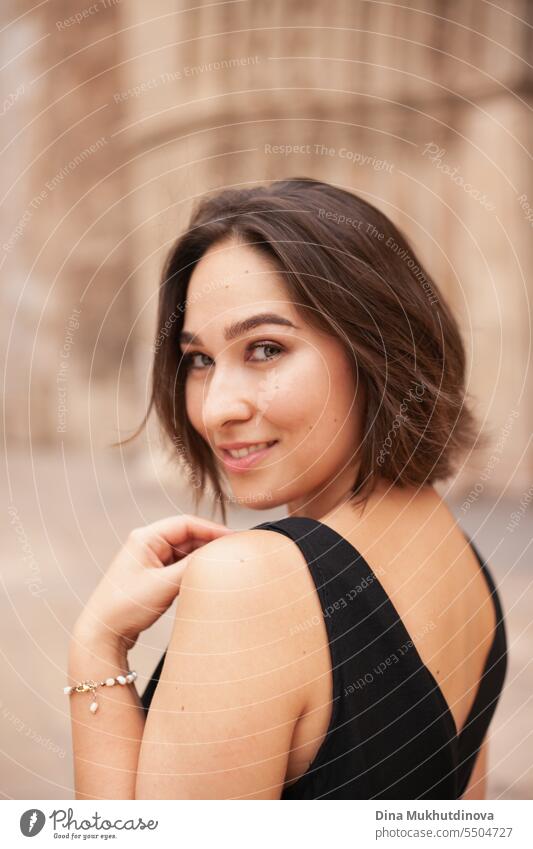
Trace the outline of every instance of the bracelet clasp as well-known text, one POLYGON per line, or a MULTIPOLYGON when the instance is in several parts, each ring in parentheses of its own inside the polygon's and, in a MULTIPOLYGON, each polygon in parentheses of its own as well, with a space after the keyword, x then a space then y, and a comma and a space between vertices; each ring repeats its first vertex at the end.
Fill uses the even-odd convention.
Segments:
POLYGON ((79 683, 74 689, 74 691, 80 693, 87 692, 91 690, 95 690, 98 685, 95 681, 89 680, 79 683))

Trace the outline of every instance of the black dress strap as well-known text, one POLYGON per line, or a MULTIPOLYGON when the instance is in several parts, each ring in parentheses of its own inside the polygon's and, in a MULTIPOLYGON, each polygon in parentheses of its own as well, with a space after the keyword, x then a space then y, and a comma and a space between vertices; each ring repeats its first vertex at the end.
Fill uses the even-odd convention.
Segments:
POLYGON ((475 554, 488 586, 495 610, 496 625, 492 643, 485 665, 474 701, 467 718, 459 734, 459 798, 463 794, 467 787, 481 746, 484 740, 504 684, 507 670, 507 638, 502 607, 494 581, 489 569, 472 540, 466 537, 475 554))

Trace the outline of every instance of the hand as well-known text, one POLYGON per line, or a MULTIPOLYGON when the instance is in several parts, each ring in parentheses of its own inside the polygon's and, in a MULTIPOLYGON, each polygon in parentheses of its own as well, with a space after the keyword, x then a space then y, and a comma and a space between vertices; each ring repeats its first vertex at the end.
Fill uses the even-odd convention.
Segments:
POLYGON ((220 536, 236 532, 223 525, 190 515, 168 517, 133 530, 91 596, 74 628, 74 635, 81 639, 90 638, 103 643, 115 644, 129 650, 135 643, 140 633, 154 623, 171 604, 178 593, 188 554, 220 536))

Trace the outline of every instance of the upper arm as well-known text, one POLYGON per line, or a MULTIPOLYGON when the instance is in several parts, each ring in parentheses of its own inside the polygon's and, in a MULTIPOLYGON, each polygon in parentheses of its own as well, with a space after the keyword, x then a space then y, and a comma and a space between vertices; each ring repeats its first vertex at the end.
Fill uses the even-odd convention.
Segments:
POLYGON ((293 668, 296 660, 288 622, 291 605, 287 603, 286 584, 279 575, 279 536, 256 530, 220 538, 193 552, 184 573, 177 602, 174 627, 160 679, 146 721, 137 770, 136 798, 213 799, 238 798, 279 798, 283 788, 293 730, 302 708, 302 693, 295 684, 299 679, 293 668), (263 534, 277 538, 277 567, 270 554, 263 534), (263 536, 259 549, 257 533, 263 536))
POLYGON ((486 798, 487 776, 488 748, 488 739, 486 736, 480 748, 466 789, 461 798, 470 800, 486 798))

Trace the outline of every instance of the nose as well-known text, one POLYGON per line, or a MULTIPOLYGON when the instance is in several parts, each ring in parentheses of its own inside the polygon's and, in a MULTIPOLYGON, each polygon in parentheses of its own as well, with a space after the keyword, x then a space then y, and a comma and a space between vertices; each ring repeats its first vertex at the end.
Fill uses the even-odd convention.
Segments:
POLYGON ((213 432, 220 431, 227 422, 247 421, 253 417, 255 410, 253 377, 245 373, 245 370, 237 368, 233 365, 223 365, 218 361, 207 382, 203 402, 203 409, 204 425, 208 431, 213 432))

